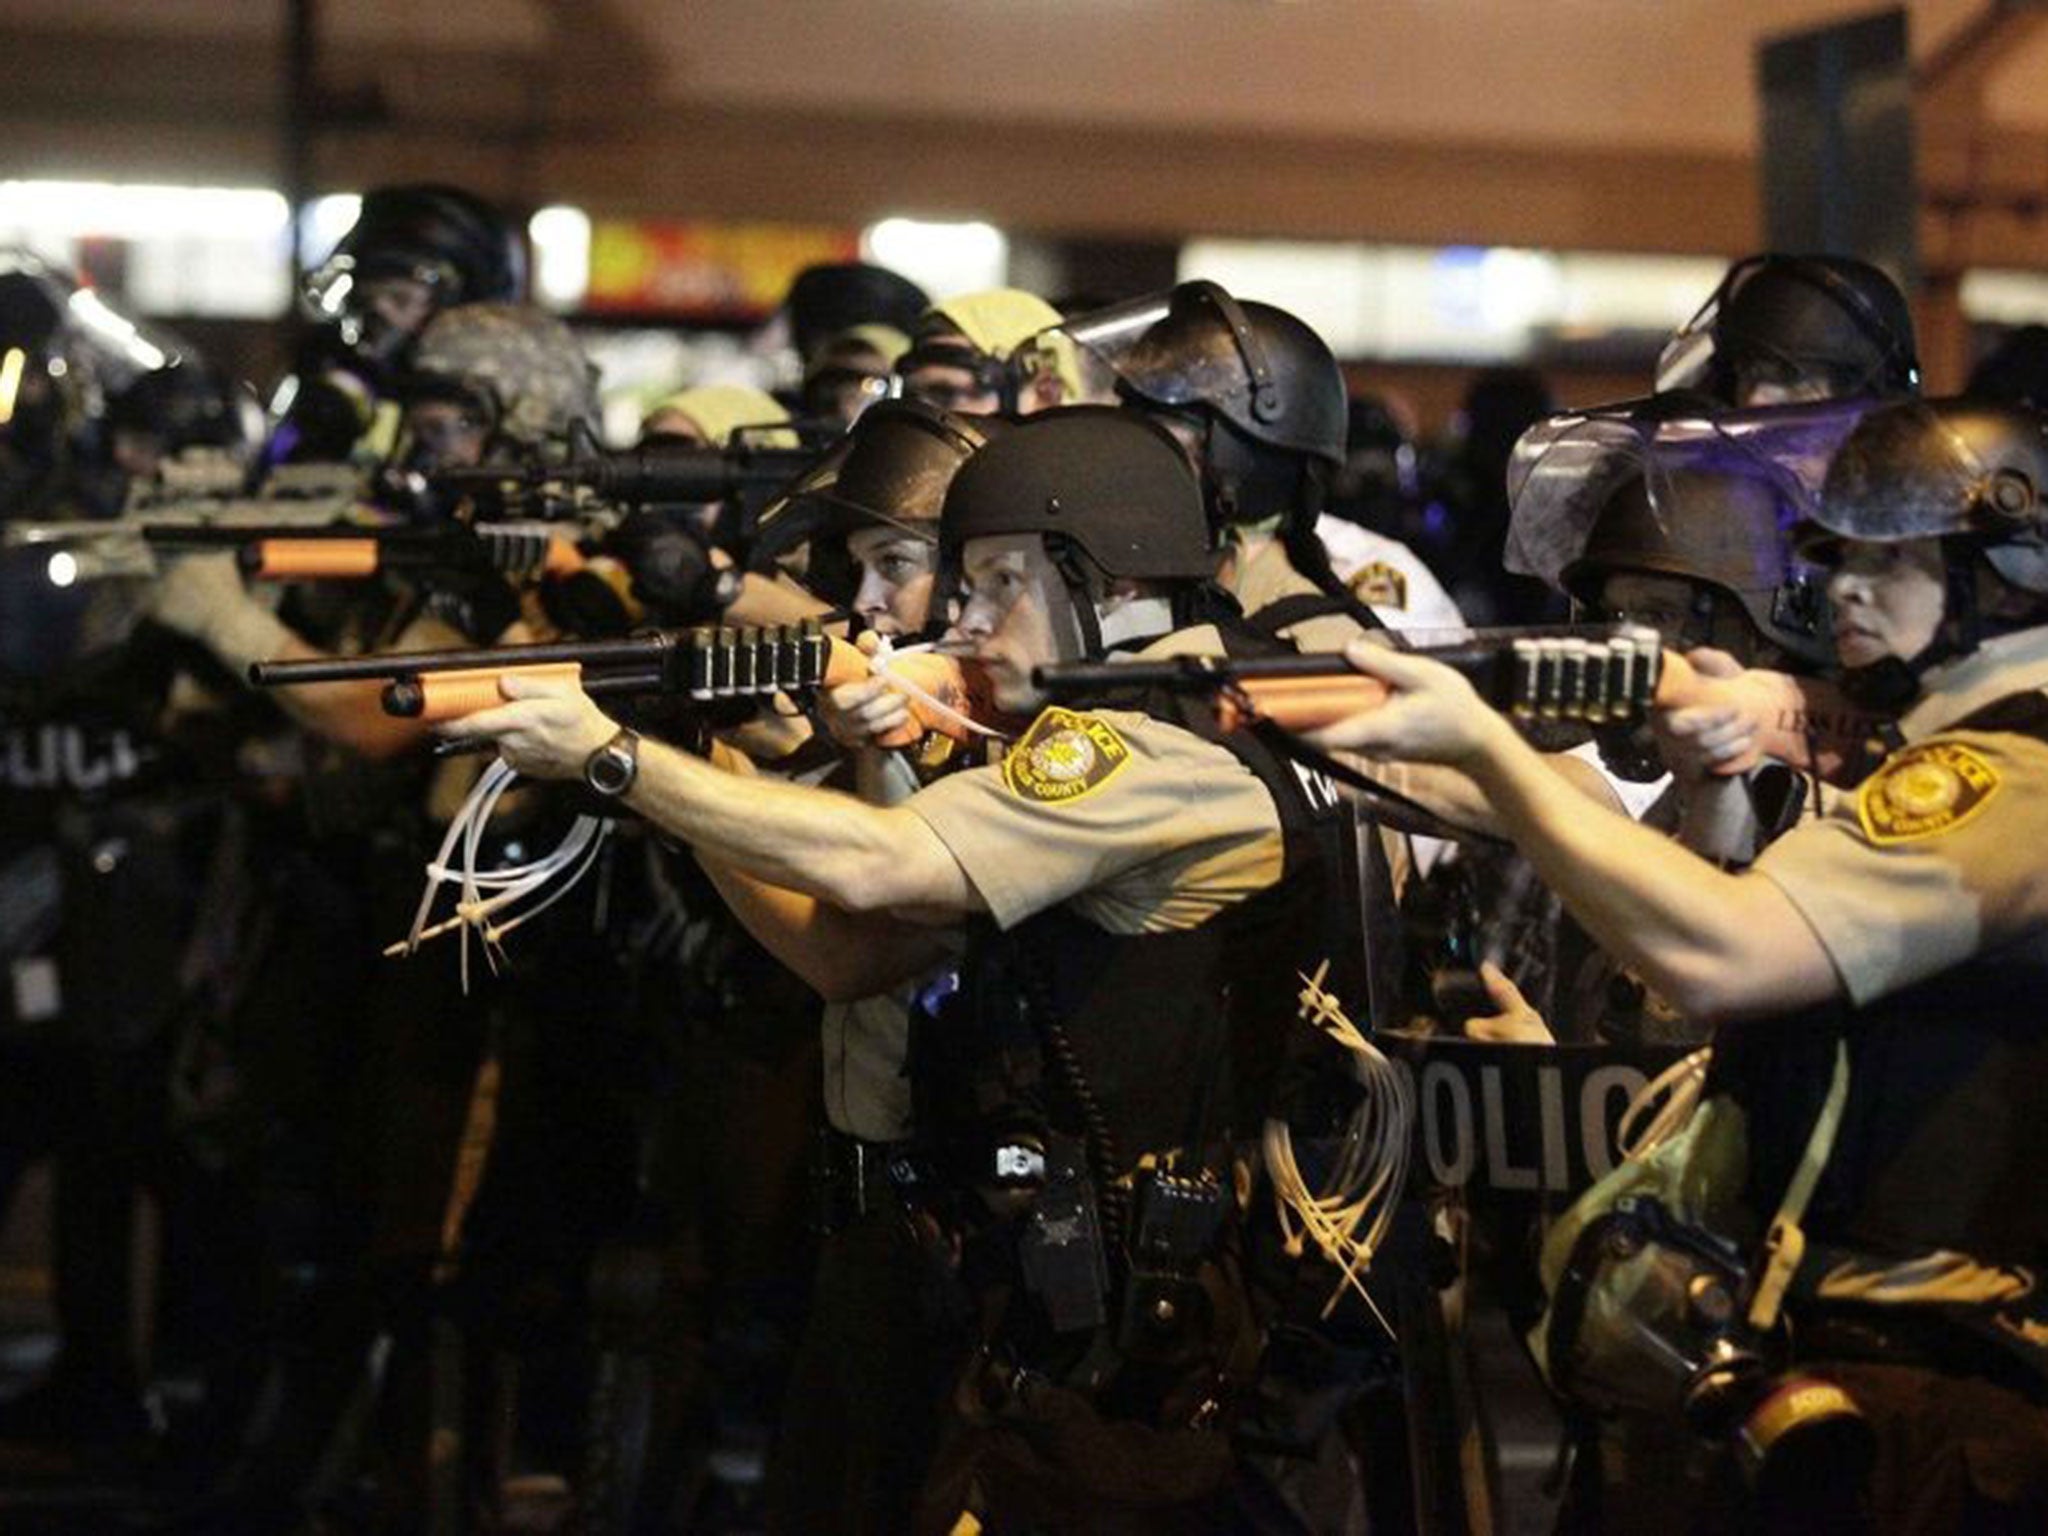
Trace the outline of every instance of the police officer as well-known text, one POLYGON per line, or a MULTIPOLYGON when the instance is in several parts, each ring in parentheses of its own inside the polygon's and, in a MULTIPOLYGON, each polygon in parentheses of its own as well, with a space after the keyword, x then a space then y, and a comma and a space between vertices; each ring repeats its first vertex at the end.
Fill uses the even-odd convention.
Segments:
POLYGON ((1344 464, 1349 417, 1343 376, 1329 347, 1299 318, 1272 305, 1238 299, 1217 283, 1197 281, 1073 319, 1060 329, 1077 348, 1111 370, 1119 397, 1167 424, 1197 464, 1220 561, 1219 579, 1262 626, 1309 644, 1339 644, 1347 631, 1381 622, 1339 581, 1317 532, 1328 482, 1344 464))
POLYGON ((1841 256, 1762 253, 1735 262, 1698 313, 1668 341, 1657 364, 1657 392, 1695 391, 1735 407, 1780 405, 1854 396, 1890 398, 1919 393, 1919 369, 1911 312, 1903 293, 1886 273, 1864 261, 1841 256))
MULTIPOLYGON (((767 890, 711 863, 712 877, 750 930, 830 999, 821 1019, 825 1127, 815 1157, 816 1218, 822 1232, 817 1277, 770 1464, 767 1521, 775 1531, 893 1532, 908 1529, 938 1435, 940 1405, 965 1356, 966 1320, 942 1263, 888 1190, 888 1169, 913 1134, 908 1057, 912 999, 953 973, 951 958, 932 973, 878 995, 849 998, 834 971, 855 956, 805 940, 804 908, 791 913, 784 892, 767 890)), ((880 402, 853 424, 830 478, 796 493, 782 515, 808 522, 814 571, 823 547, 843 542, 860 574, 852 606, 862 633, 893 644, 911 644, 943 627, 945 603, 936 597, 939 513, 951 479, 1002 424, 903 400, 880 402)), ((938 773, 971 761, 965 753, 937 752, 917 740, 901 693, 872 678, 841 685, 820 698, 821 715, 845 756, 833 779, 873 805, 898 804, 938 773)))
POLYGON ((456 186, 424 183, 376 187, 365 193, 355 222, 323 264, 308 275, 300 296, 301 310, 314 326, 303 344, 293 374, 273 397, 274 424, 264 463, 345 461, 364 443, 374 456, 388 449, 391 428, 387 403, 414 343, 434 317, 460 304, 516 302, 525 296, 525 252, 519 233, 488 202, 456 186))
POLYGON ((1012 359, 1060 323, 1060 313, 1044 299, 1022 290, 1002 288, 954 296, 926 310, 912 333, 910 347, 895 360, 902 395, 945 409, 971 414, 1030 413, 1079 399, 1080 384, 1058 351, 1047 354, 1052 364, 1023 375, 1012 359))
POLYGON ((1813 547, 1835 563, 1831 586, 1845 663, 1904 707, 1888 757, 1826 820, 1795 827, 1743 874, 1724 874, 1664 838, 1571 800, 1506 723, 1450 672, 1425 660, 1354 647, 1353 664, 1393 685, 1393 702, 1324 733, 1331 745, 1455 764, 1479 780, 1519 843, 1589 929, 1693 1016, 1719 1022, 1711 1087, 1746 1116, 1748 1159, 1739 1194, 1756 1221, 1749 1271, 1760 1295, 1783 1286, 1793 1363, 1847 1391, 1875 1433, 1875 1468, 1864 1515, 1878 1531, 2037 1529, 2048 1517, 2048 1390, 2038 1278, 2048 1246, 2040 1202, 2025 1194, 2047 1150, 2042 1035, 2030 1004, 2048 933, 2036 858, 2048 744, 2048 558, 2043 558, 2048 444, 2033 412, 1950 401, 1884 405, 1863 417, 1834 457, 1812 519, 1813 547), (1796 1210, 1795 1175, 1811 1192, 1796 1210))
POLYGON ((1250 751, 1242 757, 1157 708, 1043 709, 1034 668, 1123 646, 1218 644, 1217 634, 1174 635, 1202 613, 1210 556, 1198 490, 1177 446, 1161 431, 1112 408, 1078 408, 1028 420, 982 449, 952 481, 942 527, 966 581, 959 630, 1003 711, 1038 715, 998 765, 955 773, 887 810, 784 784, 738 779, 620 729, 576 690, 504 684, 514 701, 463 721, 525 772, 612 785, 629 806, 723 863, 819 898, 819 920, 857 948, 846 983, 872 990, 930 965, 946 947, 930 921, 966 922, 969 944, 960 998, 918 1050, 919 1134, 931 1139, 930 1175, 913 1196, 959 1255, 962 1281, 978 1300, 985 1340, 929 1515, 944 1530, 970 1497, 1004 1519, 1176 1530, 1245 1510, 1226 1434, 1258 1350, 1258 1329, 1229 1257, 1242 1215, 1228 1146, 1254 1123, 1297 983, 1262 970, 1299 964, 1328 902, 1313 813, 1294 773, 1250 751))

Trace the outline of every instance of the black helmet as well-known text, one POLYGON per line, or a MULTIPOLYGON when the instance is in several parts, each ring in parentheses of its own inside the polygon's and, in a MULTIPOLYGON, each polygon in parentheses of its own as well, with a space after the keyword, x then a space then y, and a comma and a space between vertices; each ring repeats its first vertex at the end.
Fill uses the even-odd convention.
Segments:
POLYGON ((169 454, 190 447, 235 448, 243 445, 248 435, 240 395, 231 381, 195 355, 187 353, 181 360, 144 374, 108 398, 105 418, 109 427, 148 435, 159 440, 169 454))
POLYGON ((1960 399, 1896 402, 1865 413, 1834 455, 1800 543, 1824 558, 1841 539, 1889 543, 1932 536, 1948 540, 1957 552, 1979 550, 2002 579, 2023 590, 2048 596, 2048 420, 2024 407, 1960 399))
POLYGON ((967 541, 982 537, 1036 534, 1081 554, 1109 577, 1176 582, 1206 581, 1213 565, 1200 489, 1185 456, 1171 435, 1144 417, 1116 406, 1074 406, 1026 417, 992 439, 956 473, 946 493, 940 529, 941 549, 954 561, 967 541))
POLYGON ((1658 390, 1704 390, 1730 405, 1740 405, 1743 376, 1761 368, 1789 384, 1819 385, 1828 397, 1855 395, 1895 396, 1918 393, 1919 371, 1911 314, 1905 296, 1884 271, 1846 256, 1764 254, 1750 256, 1734 264, 1697 315, 1670 340, 1658 362, 1658 390))
POLYGON ((464 303, 517 301, 525 297, 525 251, 519 234, 490 204, 459 188, 434 183, 377 187, 365 194, 356 220, 329 258, 307 279, 302 298, 313 319, 337 321, 352 313, 361 284, 382 277, 405 277, 425 283, 434 294, 437 310, 464 303))
POLYGON ((912 399, 882 401, 863 414, 847 432, 844 450, 834 455, 832 473, 821 483, 795 490, 790 502, 812 501, 823 515, 823 524, 843 533, 867 526, 889 525, 935 545, 947 489, 962 465, 1007 425, 1001 419, 954 414, 912 399))
POLYGON ((891 270, 864 262, 813 265, 796 274, 784 300, 796 349, 807 365, 826 342, 859 326, 877 324, 908 334, 932 302, 920 287, 891 270))
POLYGON ((1311 328, 1288 312, 1257 301, 1239 301, 1217 283, 1191 280, 1174 289, 1069 321, 1062 329, 1079 346, 1100 358, 1116 373, 1123 395, 1141 406, 1203 411, 1257 444, 1320 460, 1335 468, 1343 464, 1348 430, 1346 385, 1333 353, 1311 328))
POLYGON ((1622 571, 1674 576, 1733 597, 1758 633, 1793 657, 1818 665, 1829 660, 1824 593, 1814 574, 1791 559, 1789 532, 1798 512, 1779 483, 1766 476, 1725 467, 1701 467, 1645 473, 1624 480, 1611 491, 1591 527, 1582 552, 1560 574, 1565 592, 1580 603, 1597 608, 1603 578, 1622 571))

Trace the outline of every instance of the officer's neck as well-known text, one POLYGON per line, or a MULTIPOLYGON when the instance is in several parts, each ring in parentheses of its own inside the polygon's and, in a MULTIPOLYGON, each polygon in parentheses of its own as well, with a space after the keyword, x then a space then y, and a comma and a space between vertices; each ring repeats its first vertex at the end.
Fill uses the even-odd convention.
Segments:
POLYGON ((1131 595, 1112 598, 1096 606, 1101 647, 1105 652, 1134 642, 1154 639, 1171 632, 1174 627, 1171 601, 1168 597, 1131 595))

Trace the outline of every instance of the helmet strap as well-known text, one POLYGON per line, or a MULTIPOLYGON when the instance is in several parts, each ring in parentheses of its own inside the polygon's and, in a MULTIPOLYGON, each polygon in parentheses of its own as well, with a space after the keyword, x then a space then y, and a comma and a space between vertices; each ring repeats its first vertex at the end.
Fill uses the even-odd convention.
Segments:
POLYGON ((1103 638, 1084 559, 1077 545, 1063 535, 1048 534, 1042 538, 1047 555, 1064 582, 1080 632, 1084 656, 1092 658, 1103 655, 1103 638))

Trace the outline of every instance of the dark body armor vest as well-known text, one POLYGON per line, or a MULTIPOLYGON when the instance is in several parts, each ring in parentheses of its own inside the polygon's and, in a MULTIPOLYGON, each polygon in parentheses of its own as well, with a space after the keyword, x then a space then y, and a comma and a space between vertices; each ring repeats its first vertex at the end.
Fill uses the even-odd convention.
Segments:
MULTIPOLYGON (((1286 851, 1282 878, 1192 930, 1114 935, 1063 907, 1048 908, 1003 934, 985 921, 972 930, 959 990, 942 1017, 915 1021, 911 1066, 920 1136, 963 1201, 971 1231, 964 1274, 972 1290, 1011 1298, 993 1313, 983 1304, 992 1349, 1014 1364, 1074 1383, 1118 1381, 1096 1400, 1110 1416, 1187 1426, 1189 1405, 1210 1399, 1209 1382, 1246 1376, 1258 1353, 1234 1201, 1233 1156, 1282 1101, 1299 1123, 1336 1123, 1352 1091, 1333 1046, 1295 1018, 1304 977, 1329 960, 1324 986, 1356 1010, 1364 955, 1358 915, 1356 854, 1349 806, 1252 737, 1218 734, 1203 700, 1138 690, 1090 701, 1094 707, 1139 711, 1219 742, 1257 775, 1274 799, 1286 851), (1032 1281, 1032 1232, 1080 1181, 1100 1240, 1100 1304, 1094 1324, 1077 1324, 1032 1281), (1175 1176, 1212 1191, 1221 1224, 1198 1258, 1165 1259, 1145 1245, 1151 1185, 1136 1170, 1169 1154, 1175 1176), (1134 1337, 1131 1318, 1163 1295, 1202 1314, 1203 1325, 1157 1340, 1134 1337), (1044 1149, 1043 1170, 1020 1177, 1032 1148, 1044 1149), (1104 1364, 1140 1358, 1137 1374, 1104 1364)), ((1267 643, 1226 632, 1231 649, 1267 643)))
MULTIPOLYGON (((1712 1088, 1729 1092, 1749 1111, 1753 1208, 1773 1210, 1797 1165, 1828 1088, 1837 1040, 1847 1041, 1851 1080, 1840 1130, 1805 1219, 1809 1243, 1883 1260, 1899 1260, 1949 1248, 1986 1264, 2048 1268, 2048 1203, 2040 1195, 2039 1170, 2048 1164, 2048 1025, 2041 1008, 2048 991, 2048 932, 2037 931, 1860 1008, 1837 1006, 1806 1016, 1726 1029, 1717 1037, 1712 1088)), ((2032 693, 2008 698, 1957 723, 1961 729, 2015 732, 2048 741, 2048 698, 2032 693)))

